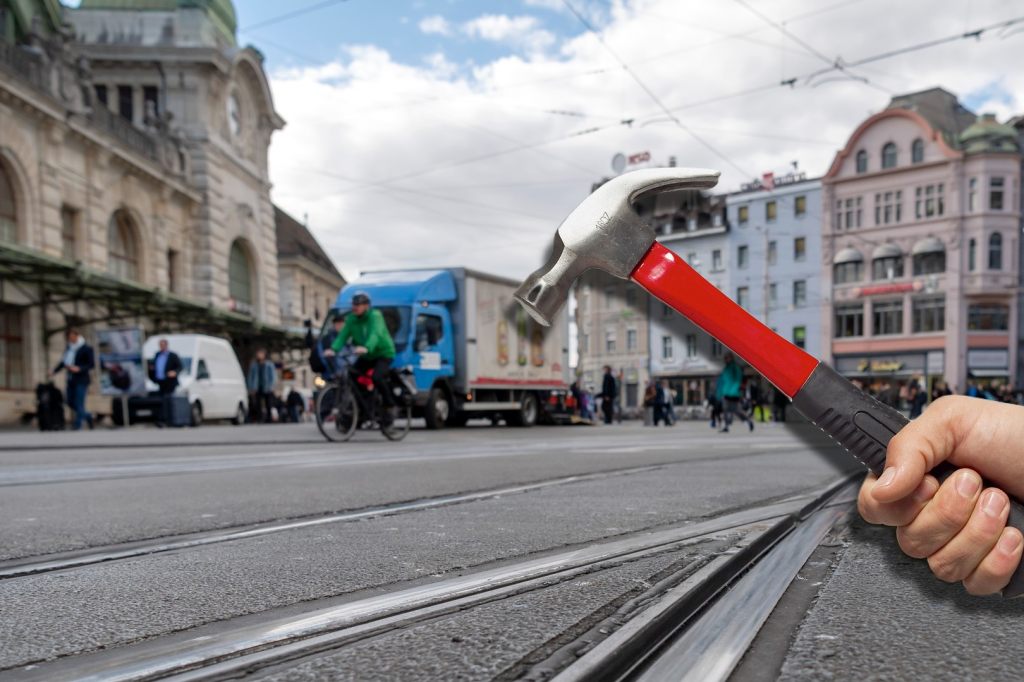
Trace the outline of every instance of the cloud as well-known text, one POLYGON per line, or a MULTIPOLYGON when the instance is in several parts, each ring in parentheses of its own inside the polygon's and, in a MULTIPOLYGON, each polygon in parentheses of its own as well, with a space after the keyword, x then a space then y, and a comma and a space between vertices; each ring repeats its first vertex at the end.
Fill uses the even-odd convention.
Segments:
POLYGON ((433 15, 421 19, 418 25, 420 31, 426 34, 436 34, 444 36, 449 36, 452 32, 449 22, 443 17, 439 15, 433 15))
MULTIPOLYGON (((335 61, 316 67, 271 71, 275 104, 289 125, 273 137, 270 168, 274 200, 295 215, 309 214, 311 228, 349 277, 368 269, 433 265, 460 265, 520 278, 539 264, 557 225, 590 190, 591 183, 610 174, 613 154, 649 151, 658 164, 675 155, 680 165, 722 169, 719 191, 729 191, 766 170, 783 171, 795 158, 810 175, 821 175, 858 123, 887 105, 891 95, 940 85, 970 100, 976 112, 995 107, 1001 118, 1024 111, 1024 72, 1015 69, 1024 35, 986 35, 870 64, 856 70, 870 85, 834 75, 809 82, 802 77, 825 64, 736 4, 614 0, 601 37, 700 140, 673 124, 592 34, 557 37, 546 49, 501 56, 492 60, 454 64, 438 54, 402 62, 377 45, 347 46, 335 61), (788 77, 798 77, 793 87, 778 85, 788 77)), ((861 1, 809 10, 802 0, 777 0, 770 5, 772 18, 831 58, 842 56, 846 61, 965 31, 964 17, 955 0, 861 1)), ((545 27, 512 16, 474 23, 475 40, 515 41, 545 27)), ((974 0, 967 30, 1009 18, 1002 0, 974 0)))
POLYGON ((554 34, 541 28, 538 19, 532 16, 483 15, 462 24, 461 29, 468 36, 480 39, 523 47, 532 52, 541 51, 551 46, 556 40, 554 34))

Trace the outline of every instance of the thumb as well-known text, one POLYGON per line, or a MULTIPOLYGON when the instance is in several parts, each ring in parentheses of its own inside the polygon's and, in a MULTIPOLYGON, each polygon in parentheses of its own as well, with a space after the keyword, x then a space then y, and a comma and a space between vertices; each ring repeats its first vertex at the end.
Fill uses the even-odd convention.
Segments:
POLYGON ((923 415, 907 425, 891 439, 887 448, 886 467, 870 492, 876 501, 886 503, 897 501, 910 495, 918 488, 927 473, 938 464, 951 456, 956 446, 956 424, 950 412, 941 400, 935 402, 923 415))

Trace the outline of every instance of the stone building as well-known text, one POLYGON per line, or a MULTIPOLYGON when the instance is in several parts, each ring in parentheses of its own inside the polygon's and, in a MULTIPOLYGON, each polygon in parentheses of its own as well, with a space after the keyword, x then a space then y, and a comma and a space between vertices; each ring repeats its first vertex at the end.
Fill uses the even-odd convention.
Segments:
POLYGON ((1017 132, 990 115, 976 116, 961 105, 952 93, 937 88, 892 98, 890 105, 857 127, 823 179, 823 294, 831 298, 821 315, 828 356, 842 374, 860 379, 868 389, 891 399, 913 377, 946 382, 961 393, 969 383, 1007 382, 1014 374, 1018 353, 1021 152, 1017 132))
MULTIPOLYGON (((58 359, 67 326, 84 326, 87 338, 99 327, 142 326, 148 333, 177 330, 200 331, 230 336, 243 359, 254 344, 285 346, 295 341, 277 326, 281 320, 274 208, 270 201, 267 151, 273 132, 285 124, 275 110, 259 51, 235 44, 235 14, 230 0, 84 0, 78 10, 62 8, 56 0, 0 0, 0 285, 0 422, 34 409, 32 389, 58 359)), ((91 395, 90 404, 105 412, 105 402, 91 395)))

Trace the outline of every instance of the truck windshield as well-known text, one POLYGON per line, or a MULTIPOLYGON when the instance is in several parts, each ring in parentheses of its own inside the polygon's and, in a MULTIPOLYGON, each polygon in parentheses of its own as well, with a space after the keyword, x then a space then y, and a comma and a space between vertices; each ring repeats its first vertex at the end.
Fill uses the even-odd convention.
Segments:
MULTIPOLYGON (((381 312, 396 347, 396 352, 403 352, 408 342, 411 313, 409 307, 381 306, 374 308, 381 312)), ((351 311, 347 309, 334 309, 328 314, 321 332, 320 339, 330 336, 333 341, 333 321, 338 318, 343 318, 351 311)))

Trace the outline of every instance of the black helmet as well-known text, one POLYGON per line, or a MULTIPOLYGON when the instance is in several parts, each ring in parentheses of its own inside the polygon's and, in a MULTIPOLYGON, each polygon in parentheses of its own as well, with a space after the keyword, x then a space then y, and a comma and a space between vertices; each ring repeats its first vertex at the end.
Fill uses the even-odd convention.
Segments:
POLYGON ((351 302, 353 306, 358 305, 371 303, 370 298, 365 292, 358 292, 353 295, 351 302))

